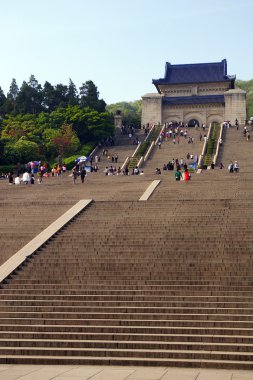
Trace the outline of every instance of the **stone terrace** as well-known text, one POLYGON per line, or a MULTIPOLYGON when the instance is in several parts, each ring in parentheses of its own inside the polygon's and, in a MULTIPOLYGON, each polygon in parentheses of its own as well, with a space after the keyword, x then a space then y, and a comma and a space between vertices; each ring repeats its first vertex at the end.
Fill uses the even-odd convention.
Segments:
MULTIPOLYGON (((153 178, 158 179, 147 166, 144 176, 106 177, 102 173, 90 174, 84 185, 72 185, 71 178, 51 179, 47 183, 25 191, 21 188, 11 188, 5 199, 10 201, 14 194, 23 194, 23 203, 29 191, 34 191, 34 199, 43 196, 44 206, 54 198, 55 205, 73 203, 81 198, 92 198, 96 201, 46 244, 2 285, 0 292, 0 363, 67 364, 89 364, 182 366, 253 369, 253 333, 252 328, 253 314, 252 217, 253 208, 252 203, 253 180, 249 175, 253 163, 244 164, 245 149, 250 151, 252 144, 238 138, 237 150, 232 153, 226 152, 226 145, 236 137, 236 130, 227 131, 222 160, 227 166, 225 154, 232 155, 231 159, 237 159, 242 168, 240 174, 230 174, 225 170, 214 169, 194 176, 189 183, 175 181, 172 172, 165 172, 159 177, 162 181, 148 202, 138 202, 139 198, 153 178)), ((154 153, 148 166, 157 167, 162 149, 154 153)), ((184 152, 180 147, 180 156, 187 153, 188 143, 184 152)), ((0 184, 5 188, 10 188, 5 184, 0 184)))

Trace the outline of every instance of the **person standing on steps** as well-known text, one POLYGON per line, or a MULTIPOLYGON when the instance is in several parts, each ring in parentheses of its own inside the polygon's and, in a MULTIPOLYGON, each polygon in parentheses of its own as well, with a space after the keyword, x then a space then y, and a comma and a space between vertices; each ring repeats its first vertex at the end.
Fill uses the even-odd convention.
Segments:
POLYGON ((73 184, 76 184, 76 180, 78 175, 77 172, 76 168, 73 168, 72 172, 72 176, 73 184))
POLYGON ((228 166, 228 169, 229 173, 233 173, 234 171, 234 167, 233 162, 230 162, 228 166))
POLYGON ((28 172, 25 172, 23 175, 23 183, 27 185, 30 181, 30 177, 28 172))
POLYGON ((234 172, 237 173, 239 172, 239 165, 237 161, 235 161, 234 166, 234 172))
POLYGON ((189 181, 191 178, 191 176, 187 168, 184 170, 183 178, 184 176, 184 181, 189 181))
POLYGON ((182 174, 179 168, 177 168, 177 171, 175 173, 175 177, 176 181, 180 181, 182 178, 182 174))
POLYGON ((83 167, 80 174, 81 179, 81 183, 84 183, 84 180, 86 175, 86 171, 83 167))

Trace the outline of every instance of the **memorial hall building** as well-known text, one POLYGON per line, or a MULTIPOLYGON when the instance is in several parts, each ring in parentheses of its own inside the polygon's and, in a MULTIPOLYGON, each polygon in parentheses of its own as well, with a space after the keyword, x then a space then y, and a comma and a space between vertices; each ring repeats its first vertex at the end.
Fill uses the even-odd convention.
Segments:
POLYGON ((165 68, 165 73, 164 78, 158 79, 153 79, 152 83, 156 86, 157 93, 151 93, 147 94, 142 97, 142 124, 152 123, 183 122, 189 126, 207 124, 215 122, 231 121, 232 125, 237 118, 240 124, 244 124, 246 119, 246 92, 240 89, 235 89, 235 83, 236 75, 227 75, 227 62, 225 59, 220 62, 210 63, 186 64, 173 65, 167 61, 165 68))

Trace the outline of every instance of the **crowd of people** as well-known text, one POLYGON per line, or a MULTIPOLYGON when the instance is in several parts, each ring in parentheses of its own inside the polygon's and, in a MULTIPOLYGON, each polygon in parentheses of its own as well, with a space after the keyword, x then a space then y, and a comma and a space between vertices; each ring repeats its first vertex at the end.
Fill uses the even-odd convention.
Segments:
MULTIPOLYGON (((65 164, 58 164, 49 170, 47 164, 44 164, 39 161, 32 161, 25 165, 25 171, 22 175, 20 171, 16 171, 16 175, 12 172, 0 174, 0 179, 7 179, 9 184, 21 185, 36 184, 34 183, 42 184, 43 178, 51 176, 54 177, 60 177, 68 170, 65 164)), ((101 154, 105 159, 107 166, 100 170, 107 176, 116 175, 143 175, 145 172, 136 166, 130 169, 127 167, 122 171, 122 167, 117 165, 119 158, 117 153, 110 153, 109 147, 115 145, 114 138, 110 137, 103 142, 101 154)), ((190 144, 194 144, 194 137, 189 135, 189 129, 187 125, 181 122, 176 123, 170 122, 165 124, 158 140, 158 146, 160 150, 163 141, 171 141, 175 144, 179 144, 180 138, 182 138, 190 144)), ((154 174, 159 175, 166 171, 174 171, 175 179, 188 181, 191 177, 188 165, 184 159, 173 159, 163 164, 163 168, 155 168, 154 174)), ((70 175, 74 184, 79 176, 82 184, 88 172, 98 172, 101 159, 100 155, 95 155, 94 158, 90 158, 88 167, 86 163, 78 163, 74 166, 70 175)), ((131 126, 122 126, 121 133, 127 135, 132 139, 133 143, 139 144, 138 136, 135 136, 136 130, 131 126)), ((239 173, 239 165, 237 161, 231 161, 228 166, 229 173, 239 173)), ((249 125, 246 124, 243 129, 243 134, 248 142, 250 139, 249 125)), ((205 132, 206 125, 202 124, 202 130, 199 134, 199 141, 207 139, 205 132)), ((186 160, 193 160, 196 165, 198 161, 197 156, 187 153, 186 160)), ((152 125, 149 124, 142 126, 146 136, 148 134, 152 125)), ((232 126, 231 121, 224 121, 224 127, 231 128, 232 126)), ((239 131, 239 124, 237 118, 233 124, 239 131)), ((218 167, 223 170, 224 166, 221 161, 218 167)), ((222 147, 223 141, 221 137, 218 142, 222 147)), ((214 169, 214 164, 212 161, 211 168, 214 169)), ((194 127, 199 129, 199 124, 194 127)))
MULTIPOLYGON (((193 144, 194 142, 194 137, 189 135, 187 124, 181 123, 175 123, 169 122, 171 123, 165 123, 164 127, 159 137, 159 148, 161 148, 161 144, 164 139, 166 142, 170 141, 174 144, 179 144, 180 142, 180 138, 184 138, 188 143, 189 144, 193 144)), ((201 138, 202 140, 202 136, 201 134, 201 138)))
MULTIPOLYGON (((165 162, 162 169, 164 171, 174 171, 175 178, 178 182, 178 180, 182 180, 189 181, 191 177, 190 170, 189 172, 188 165, 184 159, 182 158, 179 160, 178 158, 174 159, 174 158, 166 164, 165 162)), ((160 168, 156 168, 154 174, 160 175, 162 172, 160 168)), ((194 157, 188 153, 185 159, 189 159, 194 157)))

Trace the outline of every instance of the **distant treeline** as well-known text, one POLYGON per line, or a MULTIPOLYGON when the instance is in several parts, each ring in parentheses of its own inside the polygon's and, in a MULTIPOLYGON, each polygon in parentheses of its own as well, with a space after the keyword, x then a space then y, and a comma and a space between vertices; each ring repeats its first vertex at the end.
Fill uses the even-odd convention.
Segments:
POLYGON ((99 98, 99 93, 95 84, 91 81, 87 81, 80 87, 78 92, 71 78, 68 85, 58 84, 55 86, 46 81, 44 85, 39 84, 34 75, 31 75, 28 82, 24 81, 19 89, 15 78, 12 81, 8 92, 6 96, 0 86, 0 115, 10 114, 14 115, 21 114, 38 114, 41 112, 51 112, 59 107, 63 108, 70 106, 78 105, 82 108, 89 107, 98 111, 99 112, 104 112, 106 104, 104 100, 99 98))
POLYGON ((253 79, 252 79, 248 81, 237 80, 236 82, 236 86, 243 90, 245 90, 247 94, 246 95, 246 101, 247 113, 247 117, 248 119, 253 116, 253 79))
POLYGON ((140 127, 141 123, 142 102, 141 100, 135 100, 137 101, 128 102, 124 101, 112 104, 106 106, 106 109, 113 114, 114 114, 119 110, 121 111, 123 119, 123 124, 126 125, 131 125, 135 127, 140 127))

